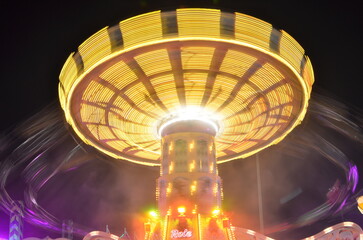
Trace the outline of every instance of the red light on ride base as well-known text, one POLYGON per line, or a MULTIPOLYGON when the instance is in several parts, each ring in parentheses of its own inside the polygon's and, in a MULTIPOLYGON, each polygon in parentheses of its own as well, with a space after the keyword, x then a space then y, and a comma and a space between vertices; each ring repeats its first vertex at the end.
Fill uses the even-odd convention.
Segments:
POLYGON ((146 223, 144 224, 145 232, 150 232, 151 231, 151 227, 150 223, 146 223))
POLYGON ((230 227, 230 223, 229 219, 223 219, 222 222, 223 228, 227 228, 230 227))

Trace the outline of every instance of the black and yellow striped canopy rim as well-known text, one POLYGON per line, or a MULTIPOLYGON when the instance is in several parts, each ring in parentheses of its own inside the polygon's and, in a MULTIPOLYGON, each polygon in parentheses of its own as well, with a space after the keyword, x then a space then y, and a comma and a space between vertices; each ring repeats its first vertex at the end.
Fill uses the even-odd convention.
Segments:
POLYGON ((301 46, 285 31, 274 29, 271 24, 241 13, 229 13, 213 9, 186 8, 173 11, 156 11, 136 16, 122 21, 116 26, 103 28, 80 45, 77 52, 71 54, 64 65, 60 75, 59 98, 67 120, 81 139, 111 157, 148 165, 160 165, 160 140, 157 132, 162 122, 179 112, 187 112, 191 109, 200 113, 205 112, 216 117, 218 123, 222 128, 216 139, 216 151, 218 163, 249 156, 265 148, 282 140, 304 118, 314 79, 311 63, 301 46))

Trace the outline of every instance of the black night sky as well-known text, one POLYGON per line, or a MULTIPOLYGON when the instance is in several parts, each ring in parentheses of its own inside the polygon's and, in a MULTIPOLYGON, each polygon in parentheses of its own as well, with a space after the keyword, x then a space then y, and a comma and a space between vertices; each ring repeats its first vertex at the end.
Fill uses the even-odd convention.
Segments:
MULTIPOLYGON (((38 2, 34 1, 5 1, 0 2, 1 34, 1 92, 0 96, 1 112, 1 136, 49 104, 57 101, 58 76, 63 64, 70 53, 75 51, 83 41, 103 27, 115 25, 122 20, 135 15, 155 10, 172 10, 183 7, 194 7, 217 8, 225 11, 245 13, 269 22, 276 28, 285 30, 301 44, 312 62, 315 74, 314 92, 322 93, 348 105, 352 109, 363 109, 362 87, 363 19, 359 1, 272 1, 250 0, 213 0, 207 1, 139 0, 127 1, 123 0, 53 1, 38 2)), ((7 237, 7 231, 8 218, 6 214, 0 212, 0 237, 7 237)), ((33 235, 40 237, 50 236, 57 237, 54 233, 48 233, 43 230, 28 231, 25 237, 33 235)), ((145 169, 134 165, 125 164, 124 168, 136 174, 142 174, 145 169)), ((306 231, 311 235, 336 222, 328 222, 306 231)), ((231 167, 247 168, 248 164, 234 163, 221 170, 221 175, 225 174, 231 167)), ((349 214, 355 216, 354 220, 363 226, 363 217, 354 213, 349 214)), ((363 160, 357 162, 359 174, 363 176, 363 160)), ((227 188, 232 184, 225 184, 225 199, 232 191, 227 188)), ((304 237, 310 236, 297 232, 297 236, 304 237)), ((232 180, 226 175, 225 182, 232 180)), ((151 189, 150 197, 155 190, 151 189)), ((151 179, 152 186, 156 182, 151 179)), ((345 216, 341 216, 341 220, 345 220, 345 216)))

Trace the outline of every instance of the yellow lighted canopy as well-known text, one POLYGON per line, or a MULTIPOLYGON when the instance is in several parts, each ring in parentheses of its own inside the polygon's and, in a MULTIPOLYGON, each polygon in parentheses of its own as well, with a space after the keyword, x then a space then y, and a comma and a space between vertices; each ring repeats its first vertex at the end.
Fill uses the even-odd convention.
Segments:
POLYGON ((160 140, 157 133, 161 122, 181 110, 190 108, 205 111, 216 116, 221 127, 220 132, 216 138, 217 162, 222 162, 238 158, 244 158, 283 139, 304 117, 314 78, 311 63, 301 46, 289 35, 282 30, 274 29, 271 24, 247 15, 236 13, 228 13, 212 9, 179 9, 175 11, 155 11, 121 21, 118 25, 104 28, 92 36, 79 46, 78 51, 69 56, 60 74, 59 95, 67 120, 81 139, 109 156, 149 165, 159 165, 160 151, 160 140))

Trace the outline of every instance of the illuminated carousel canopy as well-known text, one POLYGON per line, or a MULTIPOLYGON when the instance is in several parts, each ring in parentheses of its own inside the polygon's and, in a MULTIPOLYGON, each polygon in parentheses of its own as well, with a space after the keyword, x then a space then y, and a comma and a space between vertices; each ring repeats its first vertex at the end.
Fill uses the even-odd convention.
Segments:
POLYGON ((217 127, 216 145, 217 163, 247 157, 283 139, 304 118, 314 78, 311 63, 301 46, 285 31, 274 29, 271 24, 241 13, 228 13, 212 9, 179 9, 175 11, 156 11, 136 16, 122 21, 116 26, 103 28, 80 45, 77 52, 70 55, 60 74, 59 94, 61 105, 66 114, 66 119, 81 139, 111 157, 148 165, 160 165, 160 130, 171 122, 188 119, 203 120, 213 124, 217 127))

